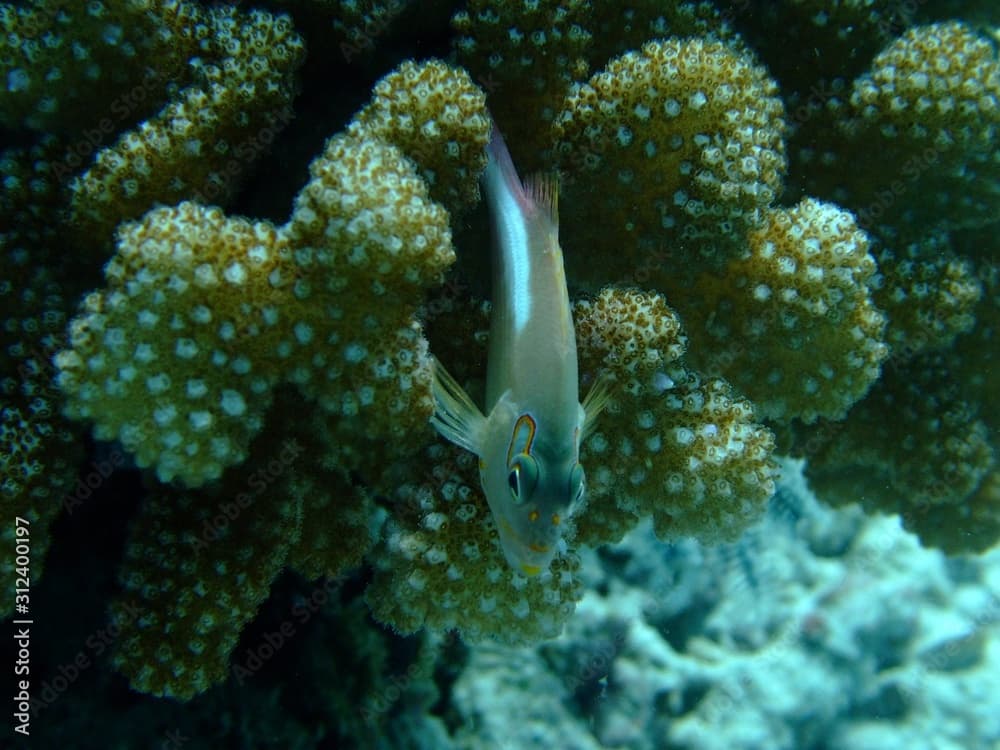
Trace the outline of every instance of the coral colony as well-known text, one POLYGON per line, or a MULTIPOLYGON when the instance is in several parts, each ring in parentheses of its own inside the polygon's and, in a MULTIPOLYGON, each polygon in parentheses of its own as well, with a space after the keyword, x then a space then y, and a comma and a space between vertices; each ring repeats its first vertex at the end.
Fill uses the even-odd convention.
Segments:
MULTIPOLYGON (((37 1, 0 8, 3 127, 32 135, 1 152, 0 228, 2 533, 8 543, 15 516, 30 519, 37 579, 51 523, 76 487, 87 432, 143 470, 148 491, 133 520, 111 617, 123 633, 111 646, 114 664, 136 690, 187 699, 226 679, 234 646, 283 569, 335 580, 363 563, 374 569, 364 596, 375 618, 402 633, 456 630, 463 639, 529 643, 558 635, 583 594, 580 550, 615 541, 647 517, 661 540, 733 541, 760 516, 776 488, 776 451, 807 458, 806 473, 821 498, 835 505, 862 499, 867 510, 896 513, 925 543, 951 552, 985 550, 1000 536, 996 379, 982 377, 1000 319, 996 218, 1000 64, 985 31, 959 21, 920 21, 890 2, 835 3, 821 28, 800 2, 774 2, 759 23, 780 26, 801 43, 776 45, 761 29, 710 3, 471 1, 452 18, 452 57, 396 62, 349 122, 331 135, 280 224, 226 211, 251 166, 290 121, 305 45, 288 16, 173 0, 37 1), (486 251, 488 235, 454 240, 477 203, 492 119, 504 134, 520 172, 560 172, 560 235, 574 316, 582 393, 600 378, 612 382, 611 400, 581 448, 588 496, 547 570, 529 579, 507 565, 478 478, 475 457, 437 437, 430 425, 434 356, 475 396, 482 391, 485 316, 463 275, 463 259, 486 251), (806 49, 838 54, 854 48, 849 76, 802 60, 806 49)), ((337 16, 352 50, 380 46, 357 29, 385 29, 401 3, 367 6, 371 17, 337 16)))

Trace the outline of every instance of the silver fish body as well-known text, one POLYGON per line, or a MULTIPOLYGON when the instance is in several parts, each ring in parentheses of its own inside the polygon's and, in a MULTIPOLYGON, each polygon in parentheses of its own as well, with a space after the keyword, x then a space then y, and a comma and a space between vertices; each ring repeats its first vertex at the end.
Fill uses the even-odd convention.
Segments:
POLYGON ((584 471, 579 462, 579 445, 605 400, 600 389, 594 389, 584 404, 580 404, 576 342, 558 233, 557 186, 554 177, 537 177, 522 184, 496 127, 488 149, 488 164, 481 181, 493 224, 493 292, 485 417, 441 366, 437 366, 435 386, 436 410, 432 422, 443 436, 479 455, 480 478, 509 564, 526 575, 536 575, 548 567, 559 546, 564 522, 585 497, 584 471))

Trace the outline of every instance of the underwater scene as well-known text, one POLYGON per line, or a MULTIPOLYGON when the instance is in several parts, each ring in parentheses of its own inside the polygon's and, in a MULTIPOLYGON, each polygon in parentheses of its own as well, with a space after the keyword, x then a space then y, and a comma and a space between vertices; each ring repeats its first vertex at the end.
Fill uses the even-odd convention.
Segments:
POLYGON ((990 0, 25 0, 0 4, 0 654, 8 679, 0 748, 83 750, 1000 750, 1000 3, 990 0))

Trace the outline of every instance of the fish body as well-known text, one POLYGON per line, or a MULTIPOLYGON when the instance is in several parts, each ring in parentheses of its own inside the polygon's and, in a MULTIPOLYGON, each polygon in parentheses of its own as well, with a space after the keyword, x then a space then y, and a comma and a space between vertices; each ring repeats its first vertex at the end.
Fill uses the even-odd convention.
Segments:
POLYGON ((584 405, 579 400, 576 342, 558 233, 558 186, 553 176, 541 176, 521 182, 500 134, 495 127, 488 149, 488 164, 481 180, 493 227, 492 275, 493 289, 485 416, 439 363, 436 367, 434 392, 436 408, 432 423, 444 437, 478 455, 481 482, 497 527, 502 548, 510 565, 530 577, 547 568, 558 548, 563 524, 585 496, 585 474, 579 462, 580 443, 604 402, 601 389, 593 389, 584 405))

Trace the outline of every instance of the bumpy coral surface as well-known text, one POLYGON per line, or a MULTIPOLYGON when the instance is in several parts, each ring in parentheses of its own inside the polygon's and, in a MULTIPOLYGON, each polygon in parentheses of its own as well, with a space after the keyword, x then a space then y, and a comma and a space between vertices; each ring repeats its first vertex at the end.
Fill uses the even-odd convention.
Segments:
POLYGON ((707 274, 696 281, 692 291, 678 300, 679 309, 705 324, 690 326, 692 361, 711 373, 724 376, 750 397, 762 415, 783 420, 795 416, 810 422, 821 416, 841 418, 877 379, 888 350, 882 339, 886 320, 872 300, 872 279, 876 270, 866 233, 857 226, 851 214, 835 206, 808 199, 793 207, 768 210, 761 225, 748 231, 746 253, 729 263, 721 276, 707 274))
POLYGON ((294 90, 292 75, 303 59, 304 46, 287 17, 276 17, 257 10, 245 15, 230 7, 194 12, 185 33, 198 40, 198 56, 192 58, 193 81, 152 117, 119 137, 115 143, 99 152, 93 163, 72 185, 72 220, 81 237, 107 237, 117 222, 138 217, 158 203, 172 204, 185 199, 208 203, 224 203, 250 167, 292 117, 290 107, 294 90))
POLYGON ((460 10, 420 3, 311 0, 286 3, 292 16, 171 0, 109 0, 83 4, 36 0, 0 7, 3 123, 15 144, 0 155, 0 360, 4 449, 3 515, 33 513, 44 549, 44 528, 73 485, 84 429, 113 444, 96 448, 152 469, 131 532, 114 617, 121 634, 115 661, 137 689, 186 698, 225 678, 232 649, 283 567, 338 582, 353 565, 374 566, 366 598, 379 619, 401 631, 454 630, 469 638, 523 642, 557 634, 581 597, 581 548, 616 540, 647 515, 661 538, 734 539, 760 513, 774 486, 773 429, 809 461, 808 475, 827 499, 897 514, 926 542, 953 551, 983 550, 996 540, 997 329, 998 61, 978 3, 978 25, 945 18, 944 3, 915 11, 900 2, 784 0, 778 3, 470 2, 460 10), (520 579, 504 566, 469 456, 437 444, 429 427, 431 353, 477 394, 482 391, 488 239, 476 187, 489 134, 487 99, 522 172, 560 171, 560 238, 577 322, 582 394, 602 379, 612 384, 611 399, 582 448, 590 501, 571 521, 565 553, 538 579, 520 579), (304 459, 257 482, 288 439, 304 446, 304 459), (314 45, 313 21, 333 16, 347 45, 314 45), (272 146, 280 181, 253 171, 272 146), (452 46, 452 62, 402 60, 452 46), (406 6, 414 26, 390 24, 406 6))
POLYGON ((496 639, 510 643, 530 642, 557 635, 582 594, 582 585, 576 574, 580 560, 570 551, 558 554, 549 569, 537 577, 527 578, 506 563, 489 509, 479 485, 475 456, 449 446, 437 445, 427 450, 423 463, 431 469, 427 477, 401 485, 393 499, 393 517, 377 559, 377 576, 367 594, 375 616, 407 634, 425 626, 438 632, 456 629, 469 641, 496 639))
POLYGON ((604 371, 614 380, 613 397, 591 438, 584 445, 580 456, 588 474, 588 509, 579 521, 582 539, 591 543, 617 540, 639 516, 652 516, 657 535, 665 539, 693 534, 711 540, 733 539, 757 516, 774 490, 773 437, 767 429, 755 423, 752 406, 721 379, 704 377, 677 361, 685 346, 677 316, 658 295, 608 289, 592 302, 579 303, 575 309, 581 372, 594 377, 604 371))
POLYGON ((566 241, 616 260, 610 271, 623 277, 643 263, 643 257, 674 243, 692 261, 721 263, 745 229, 755 224, 780 191, 784 168, 783 109, 774 83, 752 58, 720 42, 697 39, 669 39, 650 43, 611 61, 605 69, 569 93, 554 123, 557 154, 563 168, 578 173, 578 181, 567 190, 566 241), (600 215, 606 231, 592 237, 583 229, 586 215, 600 215), (605 186, 603 191, 591 190, 594 185, 605 186))
MULTIPOLYGON (((71 325, 71 347, 58 358, 71 415, 94 420, 100 437, 120 440, 142 466, 154 465, 163 480, 177 478, 193 486, 218 477, 224 468, 243 461, 249 440, 260 430, 275 384, 291 381, 330 413, 344 418, 343 430, 399 439, 424 427, 431 411, 429 362, 420 329, 413 316, 424 287, 438 283, 453 258, 447 212, 431 200, 412 163, 397 148, 356 128, 364 137, 336 136, 311 167, 312 178, 299 195, 287 226, 226 218, 221 211, 186 202, 173 209, 157 209, 120 231, 118 253, 106 270, 109 287, 86 298, 85 313, 71 325)), ((366 457, 359 447, 344 440, 343 462, 355 469, 366 457)))
POLYGON ((866 225, 879 222, 922 225, 930 218, 932 225, 952 227, 990 223, 994 220, 1000 174, 996 160, 996 134, 1000 121, 1000 65, 993 45, 963 24, 955 22, 913 28, 876 55, 869 72, 854 81, 847 108, 838 124, 857 154, 851 167, 838 159, 844 173, 834 195, 858 206, 859 219, 866 225))
POLYGON ((106 270, 108 289, 87 296, 82 314, 71 325, 70 348, 59 355, 60 385, 69 397, 68 414, 94 420, 98 438, 120 441, 142 467, 154 465, 162 481, 178 478, 193 486, 219 476, 225 467, 244 460, 248 442, 260 428, 278 373, 274 357, 280 334, 272 319, 285 299, 292 274, 290 251, 272 226, 224 217, 221 211, 185 202, 176 208, 158 209, 120 231, 118 252, 106 270))
POLYGON ((885 280, 873 294, 877 306, 886 313, 888 324, 886 336, 894 357, 904 359, 919 353, 945 348, 951 345, 958 334, 968 332, 975 325, 974 309, 981 296, 981 284, 975 275, 975 267, 970 261, 956 254, 946 233, 936 232, 923 239, 909 243, 897 250, 891 249, 899 240, 883 246, 877 253, 878 267, 885 280))
POLYGON ((561 99, 572 83, 585 77, 588 68, 583 55, 592 37, 582 24, 588 13, 588 3, 583 0, 560 2, 553 0, 525 3, 494 2, 490 0, 473 0, 466 9, 455 14, 452 22, 456 32, 455 45, 459 62, 473 71, 477 79, 495 98, 490 102, 493 113, 505 133, 515 158, 524 170, 536 168, 549 143, 546 126, 554 117, 561 99))
POLYGON ((115 130, 112 122, 127 118, 138 107, 148 107, 152 92, 162 93, 170 79, 180 74, 196 43, 187 22, 197 13, 197 5, 173 0, 98 0, 77 3, 54 0, 30 0, 24 3, 0 3, 0 75, 6 84, 0 92, 0 122, 9 127, 21 125, 35 130, 74 134, 82 125, 90 128, 88 135, 96 131, 98 138, 115 130))
POLYGON ((998 512, 996 492, 989 488, 989 476, 996 470, 997 456, 987 424, 981 419, 979 405, 959 390, 962 379, 953 362, 941 354, 923 355, 891 368, 863 402, 854 408, 847 422, 826 425, 808 456, 807 474, 821 496, 833 502, 861 502, 867 509, 899 513, 905 526, 920 533, 931 532, 929 539, 951 551, 981 550, 996 541, 992 533, 982 534, 984 523, 995 530, 998 512))
POLYGON ((478 176, 485 167, 485 146, 489 139, 490 121, 484 113, 485 97, 466 72, 436 60, 419 64, 406 62, 375 85, 371 103, 356 116, 351 133, 392 143, 419 166, 421 176, 429 186, 432 197, 451 210, 461 210, 479 201, 478 176))
MULTIPOLYGON (((299 270, 293 288, 295 300, 286 311, 294 338, 287 339, 277 356, 289 359, 284 368, 303 392, 331 413, 348 420, 346 432, 404 442, 408 432, 425 428, 433 407, 430 395, 430 364, 420 326, 412 317, 424 288, 440 282, 445 268, 454 260, 447 211, 429 198, 426 184, 417 177, 413 164, 395 147, 375 139, 357 140, 344 134, 330 140, 326 152, 311 165, 312 178, 300 194, 287 230, 299 270)), ((343 448, 345 458, 356 449, 348 443, 343 448)))

